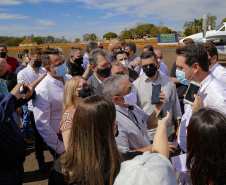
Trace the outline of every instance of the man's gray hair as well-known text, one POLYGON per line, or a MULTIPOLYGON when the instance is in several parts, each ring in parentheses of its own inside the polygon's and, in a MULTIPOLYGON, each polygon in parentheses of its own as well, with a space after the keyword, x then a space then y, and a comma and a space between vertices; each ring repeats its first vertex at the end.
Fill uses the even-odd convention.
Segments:
POLYGON ((83 51, 82 50, 82 48, 80 47, 72 47, 70 50, 70 56, 76 56, 77 52, 77 50, 83 51))
POLYGON ((98 48, 93 50, 92 50, 89 56, 89 64, 92 65, 97 66, 98 64, 98 55, 104 56, 102 57, 108 56, 108 52, 105 50, 98 48))
POLYGON ((98 46, 97 42, 93 41, 88 41, 85 48, 87 53, 89 53, 98 46))
POLYGON ((103 93, 106 98, 112 101, 112 97, 121 93, 122 89, 120 85, 122 81, 129 81, 128 77, 125 75, 119 74, 115 74, 117 75, 112 75, 105 79, 103 83, 103 93))

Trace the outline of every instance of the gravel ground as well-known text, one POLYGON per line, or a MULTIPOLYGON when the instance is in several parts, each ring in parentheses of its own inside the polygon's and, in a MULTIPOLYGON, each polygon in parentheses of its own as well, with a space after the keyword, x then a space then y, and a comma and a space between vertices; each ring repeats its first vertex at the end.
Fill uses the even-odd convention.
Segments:
MULTIPOLYGON (((38 165, 35 158, 34 152, 33 145, 28 145, 26 160, 25 159, 24 168, 25 171, 24 176, 24 184, 27 185, 44 185, 48 184, 48 180, 49 172, 53 163, 53 158, 49 152, 47 148, 46 148, 44 152, 45 160, 47 164, 48 168, 48 170, 46 173, 42 173, 38 171, 38 165)), ((176 48, 160 48, 160 49, 163 53, 163 60, 167 66, 169 70, 169 74, 170 73, 172 64, 175 62, 176 58, 176 54, 175 52, 176 48)), ((224 66, 226 66, 226 56, 219 56, 220 63, 224 66)), ((69 57, 69 50, 64 50, 64 54, 66 61, 69 57)), ((11 56, 15 57, 17 56, 17 52, 9 52, 8 55, 11 56)), ((137 54, 138 56, 142 53, 143 49, 137 49, 137 54)))

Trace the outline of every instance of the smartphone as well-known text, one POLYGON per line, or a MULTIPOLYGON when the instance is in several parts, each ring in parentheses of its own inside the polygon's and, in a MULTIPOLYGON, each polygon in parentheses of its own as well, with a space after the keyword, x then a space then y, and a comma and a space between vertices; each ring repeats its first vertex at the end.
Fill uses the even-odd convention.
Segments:
POLYGON ((193 81, 191 81, 189 85, 185 96, 183 101, 191 105, 193 105, 193 104, 195 100, 194 94, 198 95, 199 92, 201 87, 201 84, 197 82, 193 81))
POLYGON ((23 89, 22 94, 26 94, 28 92, 28 88, 23 85, 23 89))
POLYGON ((171 108, 174 102, 175 101, 169 100, 171 101, 166 101, 164 105, 163 106, 163 107, 160 112, 157 118, 158 119, 163 119, 167 114, 167 110, 168 112, 171 108))
POLYGON ((161 89, 161 84, 157 84, 157 85, 152 84, 153 88, 152 86, 152 95, 151 104, 155 104, 160 103, 160 99, 159 96, 161 89))

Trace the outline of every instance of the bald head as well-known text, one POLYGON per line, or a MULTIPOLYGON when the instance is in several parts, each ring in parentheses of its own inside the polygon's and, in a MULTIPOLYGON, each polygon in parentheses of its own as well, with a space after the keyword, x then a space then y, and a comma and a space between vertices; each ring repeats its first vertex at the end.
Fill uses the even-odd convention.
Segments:
POLYGON ((117 50, 119 47, 120 46, 116 43, 110 43, 108 47, 108 50, 109 54, 110 54, 115 56, 117 52, 117 50))
POLYGON ((157 60, 161 60, 163 58, 162 53, 160 50, 154 50, 154 52, 157 56, 157 60))
POLYGON ((7 69, 7 63, 5 59, 4 58, 0 58, 0 76, 2 76, 6 73, 7 69))

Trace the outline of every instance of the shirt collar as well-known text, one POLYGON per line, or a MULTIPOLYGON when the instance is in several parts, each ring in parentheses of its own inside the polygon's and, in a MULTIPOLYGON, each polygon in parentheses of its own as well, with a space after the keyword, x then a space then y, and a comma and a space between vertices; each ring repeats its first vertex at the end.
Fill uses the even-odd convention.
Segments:
POLYGON ((155 71, 158 72, 158 76, 155 82, 152 80, 148 77, 145 73, 142 75, 145 81, 145 82, 149 82, 149 81, 153 83, 156 83, 157 81, 161 81, 162 79, 162 75, 159 71, 155 71))
POLYGON ((214 78, 214 77, 211 73, 201 82, 202 88, 201 86, 200 92, 203 92, 206 88, 211 82, 214 78))
POLYGON ((218 67, 220 64, 218 62, 208 71, 213 72, 214 71, 216 67, 218 67))
POLYGON ((136 58, 138 57, 135 53, 132 58, 129 60, 132 61, 136 58))
POLYGON ((95 74, 94 72, 94 75, 100 84, 102 86, 103 86, 103 82, 99 80, 99 79, 95 74))
POLYGON ((117 105, 115 105, 116 109, 117 110, 126 114, 127 116, 128 114, 128 109, 124 107, 117 105))
MULTIPOLYGON (((64 86, 63 82, 60 81, 54 78, 50 75, 49 74, 48 72, 47 75, 45 78, 49 78, 47 79, 54 84, 56 84, 58 86, 64 86)), ((66 75, 63 77, 64 81, 65 83, 66 81, 66 77, 67 79, 66 75)))

